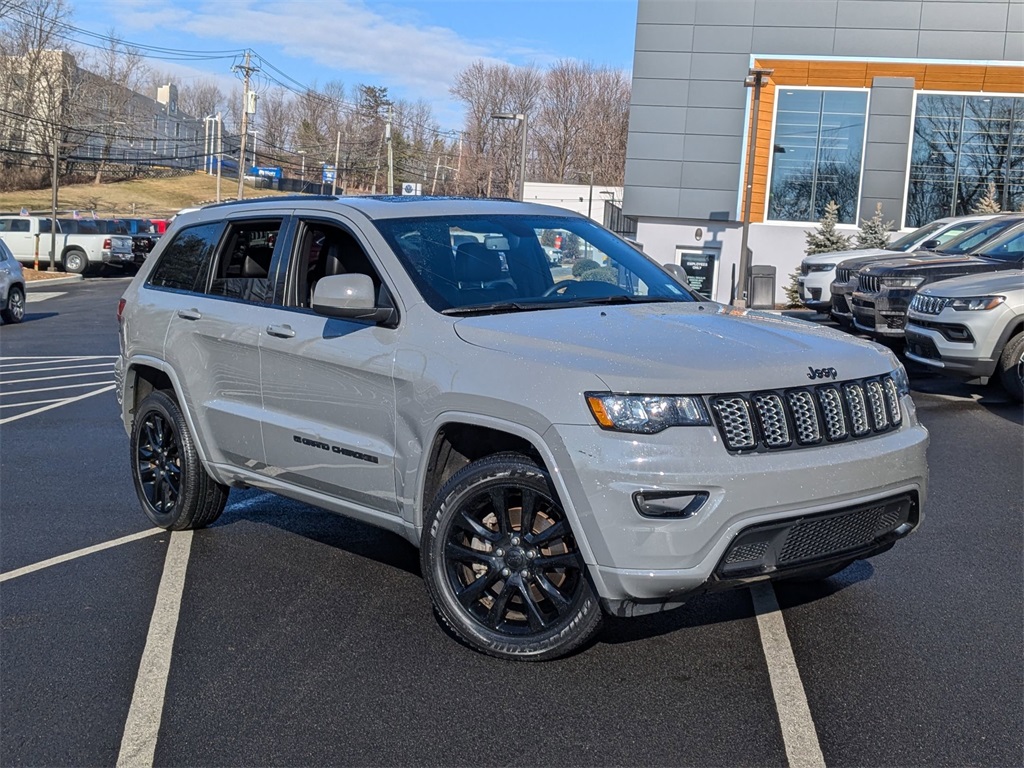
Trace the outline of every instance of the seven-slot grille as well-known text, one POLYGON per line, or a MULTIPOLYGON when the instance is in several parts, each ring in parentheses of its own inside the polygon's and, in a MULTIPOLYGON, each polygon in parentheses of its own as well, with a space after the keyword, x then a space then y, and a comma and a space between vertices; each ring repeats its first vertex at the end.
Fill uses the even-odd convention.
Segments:
POLYGON ((936 297, 919 294, 916 294, 911 301, 910 308, 923 314, 936 315, 940 314, 946 305, 947 299, 943 297, 936 297))
POLYGON ((795 448, 866 437, 898 428, 902 422, 899 394, 895 382, 890 375, 796 389, 712 396, 709 403, 727 450, 738 452, 795 448))
POLYGON ((880 279, 877 275, 859 274, 858 277, 858 286, 861 291, 875 293, 880 291, 880 279))
POLYGON ((848 282, 856 270, 852 269, 853 268, 838 266, 836 272, 836 282, 848 282))

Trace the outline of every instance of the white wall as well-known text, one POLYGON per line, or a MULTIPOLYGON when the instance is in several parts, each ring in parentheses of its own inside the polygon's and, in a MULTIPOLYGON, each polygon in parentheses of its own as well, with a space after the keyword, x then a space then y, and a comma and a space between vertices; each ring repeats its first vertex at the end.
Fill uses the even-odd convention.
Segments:
POLYGON ((604 203, 610 197, 621 204, 623 192, 623 188, 600 185, 594 185, 592 197, 590 184, 561 184, 526 182, 524 192, 524 201, 560 207, 587 216, 589 206, 591 218, 599 223, 603 221, 604 203), (611 194, 600 194, 606 192, 611 194))

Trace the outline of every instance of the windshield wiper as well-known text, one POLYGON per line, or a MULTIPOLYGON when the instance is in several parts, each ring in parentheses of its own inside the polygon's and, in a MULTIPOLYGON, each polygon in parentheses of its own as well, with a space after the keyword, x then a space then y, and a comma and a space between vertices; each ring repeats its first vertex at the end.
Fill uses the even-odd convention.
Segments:
POLYGON ((610 295, 611 296, 571 298, 558 306, 601 305, 645 303, 674 302, 678 302, 680 299, 670 297, 656 296, 610 295))
POLYGON ((445 315, 455 315, 464 316, 479 314, 502 313, 536 310, 552 308, 548 305, 544 304, 525 304, 514 302, 496 302, 496 303, 472 305, 445 309, 441 313, 445 315))

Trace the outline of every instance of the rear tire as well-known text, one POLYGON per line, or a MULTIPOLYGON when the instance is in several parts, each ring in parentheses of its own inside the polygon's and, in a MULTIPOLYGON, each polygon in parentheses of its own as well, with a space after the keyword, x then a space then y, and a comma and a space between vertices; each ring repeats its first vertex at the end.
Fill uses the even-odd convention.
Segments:
POLYGON ((425 521, 421 550, 422 573, 436 611, 445 625, 464 643, 485 654, 511 660, 549 660, 569 653, 589 640, 600 627, 602 612, 592 588, 568 519, 546 471, 524 455, 505 452, 473 462, 454 475, 439 492, 425 521))
POLYGON ((84 251, 77 249, 70 249, 64 254, 63 261, 65 271, 74 274, 84 274, 88 266, 88 260, 84 251))
POLYGON ((5 323, 12 324, 19 323, 23 320, 25 309, 25 294, 21 286, 13 285, 9 288, 6 304, 0 312, 0 318, 5 323))
POLYGON ((1009 340, 1004 348, 998 364, 998 373, 1000 382, 1009 395, 1018 402, 1024 402, 1024 331, 1017 334, 1009 340))
POLYGON ((203 467, 185 419, 176 401, 167 392, 155 391, 143 400, 134 419, 131 436, 132 473, 136 490, 144 512, 156 526, 171 530, 197 529, 212 524, 222 512, 228 495, 228 488, 212 479, 203 467))

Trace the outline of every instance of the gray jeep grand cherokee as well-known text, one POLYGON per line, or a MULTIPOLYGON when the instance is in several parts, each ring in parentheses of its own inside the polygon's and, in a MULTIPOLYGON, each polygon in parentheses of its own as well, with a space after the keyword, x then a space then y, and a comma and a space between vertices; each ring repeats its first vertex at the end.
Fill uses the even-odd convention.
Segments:
POLYGON ((778 577, 825 577, 859 558, 883 552, 918 525, 925 496, 927 432, 916 420, 904 370, 888 350, 831 330, 765 313, 739 311, 695 296, 635 248, 586 218, 544 206, 489 200, 303 197, 214 205, 179 217, 124 294, 120 306, 119 398, 130 441, 132 475, 143 509, 155 525, 174 530, 206 526, 218 519, 230 488, 259 487, 386 528, 420 546, 423 577, 439 617, 470 647, 502 658, 543 659, 566 654, 595 634, 603 614, 634 615, 678 606, 693 593, 778 577), (558 234, 564 255, 589 269, 551 263, 544 252, 558 234))

